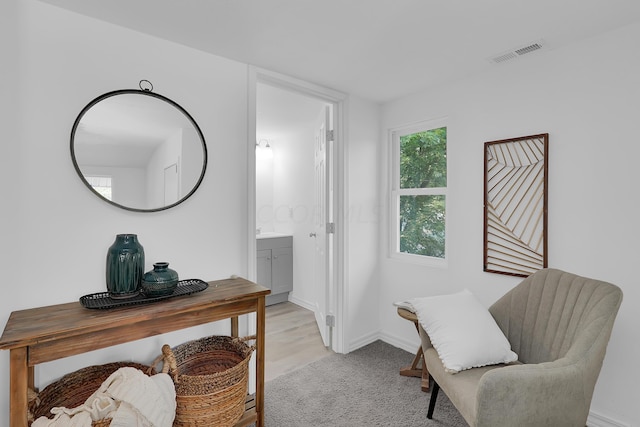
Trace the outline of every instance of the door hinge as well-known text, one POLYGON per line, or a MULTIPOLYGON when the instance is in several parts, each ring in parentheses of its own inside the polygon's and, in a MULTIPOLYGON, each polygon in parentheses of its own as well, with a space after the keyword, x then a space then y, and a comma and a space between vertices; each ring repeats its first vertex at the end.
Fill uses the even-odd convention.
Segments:
POLYGON ((331 222, 326 224, 326 233, 329 234, 334 234, 335 232, 335 223, 331 222))
POLYGON ((326 135, 326 139, 331 142, 334 141, 334 130, 327 130, 326 135))
POLYGON ((330 314, 329 313, 326 317, 326 326, 333 327, 335 327, 335 316, 330 314))

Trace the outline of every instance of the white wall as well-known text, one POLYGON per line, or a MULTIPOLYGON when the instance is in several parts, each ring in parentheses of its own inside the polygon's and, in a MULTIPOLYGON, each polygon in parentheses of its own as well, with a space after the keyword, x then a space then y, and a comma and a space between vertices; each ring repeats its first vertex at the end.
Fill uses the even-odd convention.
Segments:
POLYGON ((185 197, 193 188, 198 181, 202 170, 203 159, 202 148, 202 144, 199 136, 195 129, 187 127, 182 129, 181 150, 180 163, 181 169, 179 170, 180 182, 180 198, 185 197))
MULTIPOLYGON (((1 1, 2 30, 1 47, 3 67, 2 92, 0 113, 10 125, 2 127, 2 154, 17 161, 3 162, 2 187, 2 266, 5 296, 0 299, 0 324, 4 325, 10 313, 16 310, 77 300, 81 295, 104 290, 106 251, 118 233, 137 233, 146 253, 147 269, 151 269, 153 261, 166 260, 184 278, 218 279, 247 272, 246 124, 247 120, 247 66, 62 10, 33 0, 1 1), (209 166, 203 184, 193 197, 174 209, 150 214, 130 212, 111 206, 87 191, 74 170, 69 153, 69 134, 77 114, 94 97, 112 90, 137 87, 140 78, 152 81, 156 92, 171 98, 189 111, 203 130, 209 149, 209 166)), ((164 342, 174 345, 204 334, 228 332, 226 321, 213 326, 152 338, 38 366, 36 375, 39 385, 91 363, 131 359, 149 363, 158 353, 164 342)), ((0 425, 8 425, 9 351, 0 353, 0 425)))
MULTIPOLYGON (((2 289, 6 296, 0 302, 0 315, 3 321, 8 317, 8 309, 3 306, 11 297, 14 288, 23 285, 19 282, 25 280, 24 275, 19 269, 13 268, 14 255, 21 235, 20 222, 20 213, 17 208, 20 202, 19 185, 18 179, 23 157, 19 122, 21 118, 20 88, 17 83, 22 70, 19 64, 20 47, 22 42, 20 0, 7 0, 0 3, 0 62, 4 65, 0 66, 0 137, 0 158, 5 159, 0 168, 0 207, 0 268, 4 273, 2 289), (16 64, 13 68, 4 64, 16 64)), ((0 358, 0 425, 8 425, 8 393, 10 377, 9 372, 9 351, 1 351, 0 358)))
POLYGON ((344 302, 348 308, 346 335, 347 351, 351 351, 369 343, 378 338, 380 327, 380 317, 376 308, 379 307, 379 292, 378 248, 380 244, 379 223, 380 208, 379 204, 380 172, 378 168, 379 160, 379 150, 377 150, 380 108, 376 105, 353 96, 347 102, 347 136, 348 140, 346 177, 348 200, 344 214, 348 231, 347 252, 348 264, 346 274, 347 293, 344 302))
MULTIPOLYGON (((172 165, 176 165, 176 169, 179 177, 183 169, 181 161, 183 151, 183 130, 179 129, 155 149, 146 165, 146 193, 147 206, 151 208, 168 205, 176 202, 188 193, 183 193, 178 186, 175 193, 172 191, 171 197, 166 199, 165 169, 172 165)), ((183 181, 176 177, 179 183, 183 181)))
POLYGON ((256 153, 256 228, 260 233, 271 232, 275 232, 273 199, 274 193, 274 158, 266 155, 266 150, 256 153))
MULTIPOLYGON (((20 111, 21 107, 18 87, 17 83, 21 70, 19 66, 10 67, 3 64, 18 64, 21 37, 19 14, 20 7, 19 0, 9 0, 0 3, 0 61, 3 65, 0 69, 0 140, 0 158, 5 159, 0 168, 1 201, 0 232, 3 242, 15 242, 19 234, 16 224, 19 216, 15 208, 19 201, 19 193, 15 191, 4 191, 5 186, 16 186, 16 178, 19 174, 22 157, 22 151, 20 141, 20 127, 18 123, 21 116, 20 111)), ((7 276, 7 283, 14 283, 19 276, 18 272, 10 267, 9 259, 15 248, 8 244, 1 244, 0 249, 0 266, 7 276)), ((0 370, 0 382, 3 378, 4 370, 0 370)))
POLYGON ((80 166, 84 176, 107 176, 112 178, 112 201, 119 204, 139 208, 145 208, 148 206, 158 206, 158 204, 152 205, 147 202, 147 176, 145 168, 127 167, 103 166, 80 166))
POLYGON ((568 48, 541 52, 496 67, 489 73, 402 99, 383 106, 381 145, 384 157, 381 163, 383 180, 380 193, 382 200, 388 200, 388 146, 387 129, 423 120, 448 116, 448 269, 437 269, 395 261, 387 257, 388 236, 387 207, 380 229, 383 243, 380 253, 381 292, 380 301, 382 337, 411 351, 419 342, 413 325, 399 318, 391 302, 410 297, 455 292, 466 286, 488 306, 506 291, 518 283, 520 279, 482 272, 483 224, 483 142, 546 132, 550 134, 549 181, 549 266, 612 282, 620 286, 625 294, 592 403, 592 420, 600 414, 609 425, 640 425, 636 389, 640 379, 640 371, 635 368, 640 357, 640 344, 634 328, 640 321, 640 293, 636 264, 640 258, 640 249, 636 241, 640 233, 639 211, 640 147, 637 140, 640 133, 640 84, 640 56, 634 54, 640 35, 640 25, 636 24, 568 48))

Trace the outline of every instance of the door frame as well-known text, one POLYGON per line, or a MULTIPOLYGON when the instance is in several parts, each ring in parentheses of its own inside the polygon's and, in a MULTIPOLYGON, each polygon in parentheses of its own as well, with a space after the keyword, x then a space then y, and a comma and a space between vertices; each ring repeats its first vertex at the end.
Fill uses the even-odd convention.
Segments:
MULTIPOLYGON (((347 233, 346 208, 346 181, 345 168, 347 151, 345 133, 347 95, 337 91, 264 69, 250 65, 248 69, 247 165, 248 187, 247 216, 248 220, 247 229, 247 267, 248 279, 255 281, 257 276, 255 231, 256 227, 256 164, 255 160, 257 83, 261 83, 292 91, 333 104, 334 149, 332 154, 334 191, 333 201, 335 230, 334 235, 333 266, 335 266, 332 277, 334 301, 328 302, 335 317, 335 325, 332 348, 336 353, 344 353, 346 348, 345 320, 347 319, 347 294, 345 277, 346 267, 346 237, 347 233)), ((249 321, 249 326, 256 323, 249 321)))

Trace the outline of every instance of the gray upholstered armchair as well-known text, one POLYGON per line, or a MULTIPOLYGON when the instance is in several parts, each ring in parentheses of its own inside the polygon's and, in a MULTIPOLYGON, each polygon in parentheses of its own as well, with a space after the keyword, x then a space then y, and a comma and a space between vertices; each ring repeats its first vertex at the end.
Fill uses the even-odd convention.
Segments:
POLYGON ((600 371, 615 318, 622 300, 622 291, 615 285, 553 269, 543 269, 531 275, 492 305, 489 310, 519 358, 515 364, 488 366, 466 370, 453 374, 446 372, 424 329, 420 328, 423 350, 427 367, 435 382, 429 407, 428 418, 432 417, 438 389, 442 389, 471 427, 530 426, 585 426, 596 381, 600 371))

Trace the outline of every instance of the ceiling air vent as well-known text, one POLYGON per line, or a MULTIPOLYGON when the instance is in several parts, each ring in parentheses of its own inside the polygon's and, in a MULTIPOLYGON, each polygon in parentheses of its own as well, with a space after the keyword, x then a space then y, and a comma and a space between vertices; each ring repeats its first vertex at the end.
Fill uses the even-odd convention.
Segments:
POLYGON ((543 45, 542 41, 538 41, 525 46, 519 47, 500 54, 489 59, 494 63, 501 63, 509 61, 515 59, 519 57, 536 51, 542 49, 544 45, 543 45))
POLYGON ((493 62, 498 63, 504 62, 509 60, 517 58, 516 54, 512 52, 509 52, 493 58, 492 59, 493 62))

